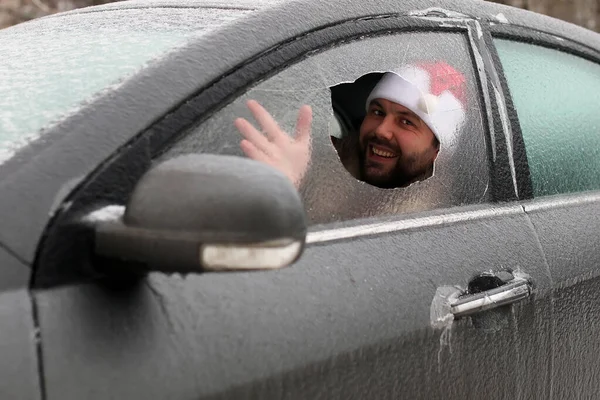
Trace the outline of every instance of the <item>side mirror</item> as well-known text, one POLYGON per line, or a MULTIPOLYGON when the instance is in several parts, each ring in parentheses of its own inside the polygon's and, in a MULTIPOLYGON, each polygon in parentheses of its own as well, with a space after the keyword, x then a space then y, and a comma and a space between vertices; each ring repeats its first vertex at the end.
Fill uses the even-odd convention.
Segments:
POLYGON ((307 228, 303 205, 297 190, 285 176, 275 169, 256 161, 240 157, 204 154, 180 156, 162 163, 149 170, 138 182, 126 206, 110 206, 87 215, 85 219, 95 225, 95 253, 105 258, 118 260, 146 270, 173 273, 281 268, 296 261, 304 248, 307 228))

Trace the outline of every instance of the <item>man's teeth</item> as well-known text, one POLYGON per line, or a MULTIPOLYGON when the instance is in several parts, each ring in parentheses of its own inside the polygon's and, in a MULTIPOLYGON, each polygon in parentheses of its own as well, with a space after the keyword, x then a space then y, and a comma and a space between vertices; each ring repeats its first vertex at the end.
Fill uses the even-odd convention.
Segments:
POLYGON ((383 157, 392 158, 396 155, 390 152, 380 150, 374 147, 372 147, 372 149, 373 153, 379 156, 383 157))

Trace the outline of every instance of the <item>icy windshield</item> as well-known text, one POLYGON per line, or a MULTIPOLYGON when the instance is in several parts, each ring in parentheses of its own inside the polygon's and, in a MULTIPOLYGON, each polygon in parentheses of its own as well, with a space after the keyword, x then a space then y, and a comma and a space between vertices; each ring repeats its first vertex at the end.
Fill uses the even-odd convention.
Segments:
POLYGON ((146 67, 150 62, 183 45, 191 38, 201 35, 248 12, 248 10, 179 8, 146 8, 142 9, 116 10, 77 14, 66 17, 52 17, 18 25, 0 32, 0 140, 0 164, 12 157, 19 148, 41 136, 44 130, 73 112, 100 93, 116 88, 127 77, 146 67))

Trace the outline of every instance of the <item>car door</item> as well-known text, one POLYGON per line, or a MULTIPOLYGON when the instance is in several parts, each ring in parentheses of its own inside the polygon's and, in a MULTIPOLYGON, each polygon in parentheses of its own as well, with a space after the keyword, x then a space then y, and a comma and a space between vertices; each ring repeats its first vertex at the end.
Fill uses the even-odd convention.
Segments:
POLYGON ((232 125, 236 116, 245 115, 244 100, 257 97, 289 131, 299 104, 310 103, 315 111, 312 164, 301 191, 311 225, 304 254, 292 267, 277 271, 171 276, 155 273, 136 285, 90 282, 43 288, 35 292, 43 340, 44 384, 47 398, 402 398, 527 397, 548 392, 552 356, 547 318, 552 316, 550 275, 531 222, 518 203, 498 203, 517 199, 504 128, 499 119, 501 98, 488 96, 498 85, 477 22, 451 18, 442 26, 420 17, 388 17, 348 21, 306 34, 251 61, 165 118, 174 121, 194 118, 195 124, 173 132, 168 148, 154 138, 166 136, 162 120, 103 169, 72 198, 74 205, 54 222, 38 258, 38 273, 73 268, 93 273, 93 262, 85 228, 77 225, 77 218, 107 192, 150 154, 156 164, 178 155, 199 152, 240 155, 239 138, 232 125), (422 60, 452 62, 466 78, 466 121, 453 145, 441 150, 434 177, 405 189, 382 190, 357 181, 341 165, 330 138, 340 128, 333 116, 331 86, 354 81, 365 74, 389 70, 422 60), (485 291, 508 271, 533 281, 533 295, 522 302, 455 320, 448 312, 448 294, 462 294, 470 281, 485 291), (217 97, 223 102, 207 113, 200 105, 217 97))
POLYGON ((595 350, 599 345, 595 315, 598 310, 598 268, 599 256, 597 233, 600 226, 600 171, 598 163, 600 152, 600 49, 579 44, 563 38, 504 27, 496 30, 495 44, 514 106, 514 126, 524 142, 526 159, 528 166, 532 200, 523 203, 524 209, 534 228, 544 252, 555 288, 552 297, 555 318, 551 321, 553 330, 552 391, 555 398, 593 396, 598 390, 598 363, 595 350))

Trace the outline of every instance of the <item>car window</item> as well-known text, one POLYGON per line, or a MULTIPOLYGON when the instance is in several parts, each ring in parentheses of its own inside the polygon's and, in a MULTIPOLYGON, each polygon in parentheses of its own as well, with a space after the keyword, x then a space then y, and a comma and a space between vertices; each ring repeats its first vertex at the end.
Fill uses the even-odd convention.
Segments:
POLYGON ((255 99, 267 109, 287 132, 293 132, 300 107, 304 104, 310 105, 313 111, 311 164, 300 188, 310 222, 314 224, 366 217, 391 215, 488 201, 489 184, 488 165, 484 130, 477 86, 465 38, 462 34, 423 32, 397 34, 361 39, 316 53, 272 76, 257 83, 245 93, 193 128, 167 152, 161 156, 161 160, 182 154, 203 152, 244 156, 240 146, 241 135, 233 125, 235 119, 240 116, 254 122, 246 106, 247 99, 255 99), (444 71, 429 68, 437 64, 452 66, 452 70, 465 79, 457 107, 464 114, 460 124, 448 120, 446 125, 450 138, 442 143, 432 177, 404 188, 381 189, 355 178, 342 164, 333 142, 358 126, 364 116, 367 96, 384 71, 405 71, 407 67, 417 67, 426 75, 429 86, 447 87, 436 75, 449 78, 444 71))
POLYGON ((150 61, 180 46, 185 45, 190 38, 204 33, 210 29, 247 12, 243 10, 185 9, 144 8, 136 10, 120 10, 88 13, 59 17, 50 17, 21 24, 0 32, 0 76, 9 78, 0 80, 0 164, 12 156, 16 150, 39 136, 42 130, 77 109, 80 104, 91 99, 97 93, 113 89, 125 78, 145 67, 150 61))
POLYGON ((600 189, 600 65, 577 56, 544 47, 497 38, 495 42, 518 116, 527 155, 534 196, 540 196, 600 189))

